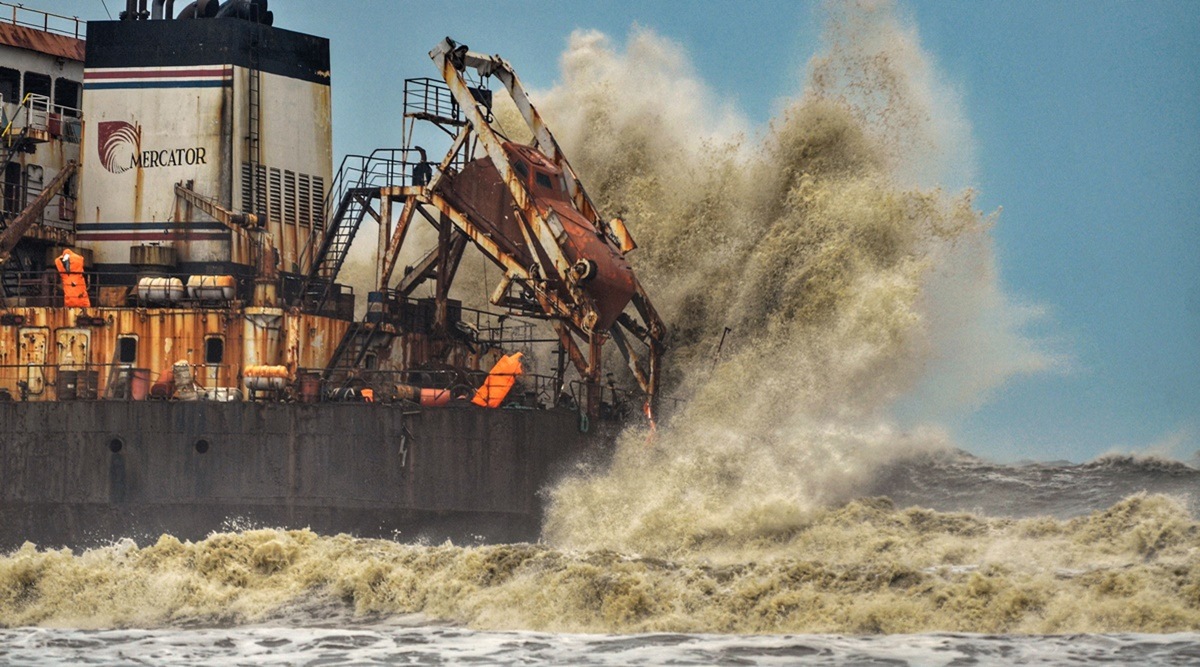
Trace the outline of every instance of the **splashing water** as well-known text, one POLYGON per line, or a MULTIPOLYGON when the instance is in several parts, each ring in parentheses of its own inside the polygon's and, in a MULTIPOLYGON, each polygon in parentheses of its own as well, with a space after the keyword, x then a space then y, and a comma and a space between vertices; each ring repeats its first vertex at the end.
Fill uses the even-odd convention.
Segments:
POLYGON ((250 530, 183 544, 169 535, 142 549, 128 542, 79 554, 26 547, 0 559, 0 625, 65 625, 87 628, 271 622, 318 623, 413 614, 484 629, 527 629, 559 632, 898 633, 939 631, 1005 633, 1200 630, 1200 524, 1194 519, 1200 471, 1180 463, 1109 457, 1084 466, 998 467, 959 455, 936 417, 974 403, 1011 377, 1060 367, 1067 362, 1021 332, 1038 309, 1015 304, 999 285, 989 229, 995 218, 977 211, 971 190, 950 190, 970 182, 970 131, 951 88, 939 81, 915 34, 888 2, 828 7, 825 49, 810 62, 803 90, 760 135, 698 80, 679 47, 645 29, 634 30, 623 53, 597 32, 575 33, 563 58, 562 83, 539 97, 539 104, 601 208, 627 217, 642 247, 630 257, 672 331, 668 391, 689 399, 648 446, 646 433, 626 433, 608 469, 584 469, 549 492, 545 544, 472 547, 412 545, 298 531, 250 530), (916 426, 904 426, 895 415, 899 404, 916 405, 916 426), (902 508, 877 493, 936 509, 902 508), (727 326, 732 332, 717 359, 717 344, 727 326))
POLYGON ((726 117, 707 118, 705 103, 681 107, 658 104, 661 80, 701 101, 710 98, 672 52, 678 48, 646 31, 635 32, 626 53, 617 53, 595 33, 576 34, 564 59, 564 83, 547 94, 546 115, 567 129, 561 138, 604 209, 622 210, 641 238, 635 265, 672 330, 670 389, 691 399, 649 449, 642 434, 626 437, 607 473, 582 476, 555 489, 545 535, 555 544, 584 548, 614 548, 650 554, 675 554, 714 539, 727 543, 788 529, 816 508, 848 500, 883 462, 947 446, 947 437, 933 426, 902 430, 890 415, 895 402, 920 386, 932 358, 938 361, 937 387, 952 384, 978 395, 1017 373, 1038 371, 1056 362, 1015 328, 1021 321, 998 285, 988 231, 993 218, 976 211, 970 189, 955 193, 920 183, 962 163, 967 130, 952 96, 937 82, 912 30, 904 26, 888 3, 829 8, 825 52, 811 60, 805 90, 758 140, 730 138, 726 117), (718 363, 713 353, 726 326, 733 332, 718 363), (942 267, 972 265, 978 270, 944 271, 942 267))

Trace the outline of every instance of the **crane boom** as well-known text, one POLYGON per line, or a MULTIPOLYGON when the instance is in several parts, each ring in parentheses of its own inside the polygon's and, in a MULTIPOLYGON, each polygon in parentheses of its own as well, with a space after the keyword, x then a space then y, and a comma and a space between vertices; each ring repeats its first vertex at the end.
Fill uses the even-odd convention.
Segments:
POLYGON ((429 54, 453 98, 456 113, 461 113, 456 140, 434 176, 424 185, 405 188, 405 202, 396 238, 387 249, 389 259, 397 255, 411 216, 418 213, 440 228, 451 228, 468 239, 505 273, 491 296, 491 302, 551 320, 562 345, 588 388, 588 410, 598 410, 603 344, 614 341, 647 398, 647 409, 652 409, 659 382, 659 362, 664 350, 665 328, 624 254, 636 247, 622 221, 605 222, 511 65, 500 57, 476 53, 446 37, 429 54), (471 87, 464 76, 469 72, 481 81, 494 77, 502 83, 534 138, 529 146, 511 141, 494 125, 490 92, 471 87))

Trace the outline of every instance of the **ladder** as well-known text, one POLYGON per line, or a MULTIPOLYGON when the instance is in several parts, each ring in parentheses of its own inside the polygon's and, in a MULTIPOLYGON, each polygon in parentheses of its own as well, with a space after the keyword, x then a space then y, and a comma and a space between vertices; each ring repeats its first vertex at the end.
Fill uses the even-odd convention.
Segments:
POLYGON ((3 137, 4 147, 5 153, 2 162, 0 162, 0 175, 6 173, 8 166, 19 153, 26 151, 30 143, 26 141, 29 131, 29 125, 24 125, 19 132, 14 134, 5 133, 3 137))
POLYGON ((261 131, 261 72, 259 68, 258 43, 256 39, 251 45, 248 73, 248 97, 247 160, 249 164, 251 189, 251 211, 264 217, 267 210, 265 189, 266 185, 265 174, 260 175, 262 160, 260 135, 261 131))

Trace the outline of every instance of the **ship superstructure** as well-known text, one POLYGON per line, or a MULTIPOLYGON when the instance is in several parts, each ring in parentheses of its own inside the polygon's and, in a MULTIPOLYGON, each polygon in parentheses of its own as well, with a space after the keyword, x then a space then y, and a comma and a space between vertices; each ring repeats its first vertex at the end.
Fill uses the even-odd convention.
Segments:
POLYGON ((604 418, 653 413, 665 330, 625 257, 636 245, 621 219, 603 219, 506 61, 475 53, 447 38, 429 54, 440 77, 406 80, 404 118, 443 130, 445 153, 427 151, 406 131, 406 146, 346 158, 333 170, 329 41, 277 27, 265 0, 197 0, 176 12, 170 0, 128 0, 119 21, 80 22, 0 2, 0 67, 3 99, 3 211, 0 217, 0 547, 30 540, 61 544, 161 532, 198 537, 230 520, 376 535, 474 536, 484 539, 532 539, 541 514, 537 492, 566 461, 584 452, 604 418), (473 248, 500 269, 500 283, 473 309, 451 295, 462 257, 473 248), (362 304, 343 276, 355 238, 375 224, 376 264, 362 304), (511 94, 534 139, 528 145, 509 139, 495 123, 488 81, 494 78, 511 94), (624 391, 602 373, 603 345, 614 341, 638 386, 624 391), (428 222, 435 235, 430 247, 418 248, 414 226, 428 222), (534 354, 547 354, 544 376, 521 368, 534 354), (60 448, 48 464, 46 442, 60 448))
MULTIPOLYGON (((350 382, 384 400, 435 384, 429 371, 442 370, 440 384, 470 389, 504 352, 501 342, 537 341, 528 319, 549 320, 553 339, 576 370, 577 399, 594 418, 604 404, 600 349, 610 338, 618 344, 649 403, 655 392, 663 328, 623 255, 634 246, 621 220, 603 221, 506 62, 470 53, 448 39, 431 54, 444 80, 416 79, 406 83, 406 117, 433 122, 454 137, 444 158, 436 162, 418 145, 346 158, 335 176, 331 168, 329 44, 327 40, 274 27, 265 1, 232 0, 191 5, 177 19, 152 17, 131 1, 123 20, 90 23, 83 72, 82 110, 58 105, 48 113, 49 141, 21 168, 53 184, 63 218, 20 225, 13 260, 4 265, 4 326, 17 335, 0 337, 0 389, 19 400, 175 397, 174 368, 182 363, 199 397, 218 400, 295 398, 319 400, 350 382), (457 266, 471 245, 500 267, 503 279, 490 298, 497 313, 467 310, 449 296, 457 266), (365 220, 379 226, 379 263, 365 318, 354 319, 354 290, 339 281, 354 239, 365 220), (535 139, 530 147, 506 140, 492 121, 490 92, 467 84, 464 72, 499 79, 518 101, 535 139), (395 267, 413 219, 427 220, 438 232, 438 242, 402 274, 395 267), (82 256, 85 293, 70 301, 58 261, 66 250, 82 256), (430 297, 416 297, 424 286, 432 286, 430 297)), ((568 368, 562 365, 543 391, 551 404, 568 388, 568 368)), ((70 80, 59 79, 55 99, 69 100, 70 80)))
MULTIPOLYGON (((324 230, 326 185, 332 180, 328 41, 271 27, 255 16, 236 15, 178 20, 139 20, 135 12, 128 20, 92 23, 85 49, 81 39, 59 39, 75 47, 74 59, 68 59, 77 89, 72 110, 61 104, 50 108, 50 135, 24 159, 27 199, 33 196, 33 172, 44 172, 40 182, 52 182, 57 171, 82 160, 88 166, 60 183, 60 218, 45 217, 22 229, 4 269, 6 323, 17 336, 0 336, 0 387, 19 400, 146 397, 152 383, 180 361, 187 361, 208 398, 241 397, 246 368, 285 365, 292 380, 298 367, 323 368, 348 325, 352 302, 325 316, 288 309, 280 274, 298 274, 301 249, 324 230), (54 259, 67 247, 84 258, 89 308, 67 308, 54 271, 54 259)), ((54 99, 68 102, 68 83, 58 82, 54 99)), ((37 107, 25 86, 26 104, 9 115, 37 107)), ((25 26, 0 25, 11 31, 29 31, 25 26)), ((38 114, 26 111, 30 127, 38 114)), ((31 141, 16 135, 9 144, 31 141)))

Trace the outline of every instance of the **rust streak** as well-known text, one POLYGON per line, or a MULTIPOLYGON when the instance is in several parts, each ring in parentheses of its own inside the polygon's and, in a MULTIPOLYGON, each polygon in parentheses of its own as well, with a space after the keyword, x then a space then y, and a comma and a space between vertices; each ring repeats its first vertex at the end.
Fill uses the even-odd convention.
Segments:
POLYGON ((7 23, 0 23, 0 44, 61 57, 83 63, 85 52, 85 44, 84 40, 64 35, 52 33, 24 26, 7 23))

